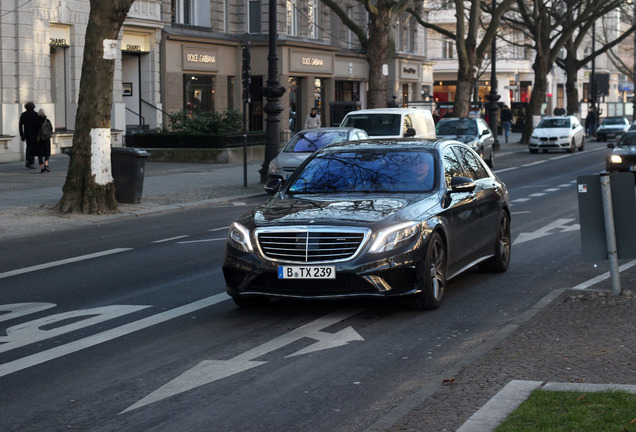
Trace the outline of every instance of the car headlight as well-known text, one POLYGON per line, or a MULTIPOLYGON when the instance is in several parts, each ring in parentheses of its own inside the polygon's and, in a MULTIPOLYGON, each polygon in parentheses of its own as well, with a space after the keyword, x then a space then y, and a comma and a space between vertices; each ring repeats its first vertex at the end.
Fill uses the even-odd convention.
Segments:
POLYGON ((539 139, 538 136, 534 135, 531 135, 531 139, 539 140, 537 139, 539 139))
POLYGON ((251 243, 249 230, 242 225, 238 223, 234 222, 230 227, 228 234, 227 242, 232 246, 244 252, 253 252, 253 248, 251 243))
POLYGON ((371 253, 379 253, 389 251, 400 247, 406 244, 419 234, 419 224, 416 222, 406 222, 395 226, 381 230, 378 234, 369 251, 371 253))
POLYGON ((611 155, 610 158, 610 163, 616 164, 620 164, 622 163, 622 159, 621 156, 617 155, 611 155))
POLYGON ((275 175, 283 175, 283 173, 280 167, 276 164, 275 160, 272 160, 269 165, 268 170, 269 173, 275 175))

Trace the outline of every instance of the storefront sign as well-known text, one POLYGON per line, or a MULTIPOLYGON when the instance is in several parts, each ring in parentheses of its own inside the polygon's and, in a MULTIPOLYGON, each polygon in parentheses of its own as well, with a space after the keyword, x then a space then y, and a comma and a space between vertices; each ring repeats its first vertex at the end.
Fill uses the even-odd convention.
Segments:
POLYGON ((49 45, 57 47, 68 47, 70 40, 70 31, 69 27, 61 26, 51 25, 49 31, 49 45))
POLYGON ((217 50, 202 47, 184 46, 183 49, 183 70, 193 70, 216 71, 218 70, 217 58, 218 54, 217 50))
POLYGON ((328 54, 317 52, 298 51, 290 50, 289 61, 290 62, 289 67, 290 72, 303 73, 310 73, 333 74, 334 70, 334 57, 332 54, 328 54))
POLYGON ((121 47, 123 52, 133 52, 138 53, 145 52, 145 53, 149 52, 149 44, 148 35, 126 32, 124 32, 122 39, 121 47))
POLYGON ((403 61, 400 64, 400 79, 407 80, 420 80, 420 69, 421 65, 418 63, 403 61))

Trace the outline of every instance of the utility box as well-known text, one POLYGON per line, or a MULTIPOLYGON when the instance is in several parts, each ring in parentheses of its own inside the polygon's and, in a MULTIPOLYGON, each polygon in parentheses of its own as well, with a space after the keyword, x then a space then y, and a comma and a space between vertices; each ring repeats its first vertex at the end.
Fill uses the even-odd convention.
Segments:
POLYGON ((614 223, 618 259, 636 259, 636 231, 633 226, 636 219, 636 193, 634 185, 634 173, 609 173, 612 205, 614 221, 605 221, 602 198, 600 175, 581 176, 577 178, 579 213, 583 257, 588 260, 608 260, 608 251, 605 227, 607 223, 614 223))
POLYGON ((111 157, 112 173, 114 181, 116 199, 120 203, 137 204, 141 202, 145 170, 145 163, 146 159, 150 154, 144 150, 133 148, 122 148, 116 147, 111 149, 111 157))

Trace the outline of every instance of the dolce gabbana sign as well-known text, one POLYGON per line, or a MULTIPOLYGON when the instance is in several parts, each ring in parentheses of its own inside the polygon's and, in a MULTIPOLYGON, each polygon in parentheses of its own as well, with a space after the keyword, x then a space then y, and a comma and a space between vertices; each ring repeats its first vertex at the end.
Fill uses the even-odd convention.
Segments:
POLYGON ((209 49, 211 48, 188 46, 183 46, 183 70, 218 71, 218 66, 217 62, 218 54, 217 50, 209 49))
POLYGON ((334 70, 334 55, 324 53, 290 50, 289 61, 289 72, 333 74, 334 70))

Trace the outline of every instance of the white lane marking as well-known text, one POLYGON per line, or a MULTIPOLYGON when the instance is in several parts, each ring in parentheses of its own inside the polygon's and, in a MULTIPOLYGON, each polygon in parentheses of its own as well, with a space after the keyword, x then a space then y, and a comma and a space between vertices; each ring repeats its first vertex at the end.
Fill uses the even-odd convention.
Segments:
POLYGON ((545 189, 544 192, 554 192, 560 190, 559 188, 547 188, 549 189, 545 189))
POLYGON ((546 163, 550 160, 541 160, 539 161, 533 162, 528 164, 524 164, 520 166, 522 167, 530 167, 541 164, 546 163))
POLYGON ((222 238, 209 239, 199 240, 185 241, 181 242, 177 242, 177 244, 188 244, 197 243, 208 242, 221 241, 225 241, 228 239, 224 237, 222 238))
POLYGON ((512 167, 501 169, 494 171, 492 171, 496 174, 498 174, 504 172, 515 170, 519 169, 519 167, 518 167, 514 166, 516 167, 512 167))
POLYGON ((512 212, 512 215, 527 214, 532 212, 529 211, 521 211, 517 212, 512 212))
POLYGON ((532 233, 521 233, 513 243, 513 245, 536 239, 553 234, 551 231, 556 230, 559 232, 566 232, 575 231, 580 229, 580 225, 575 223, 570 225, 565 225, 575 220, 573 219, 559 219, 532 233))
POLYGON ((546 195, 546 193, 541 192, 539 193, 534 193, 529 195, 529 197, 541 197, 546 195))
POLYGON ((248 205, 244 202, 235 202, 234 201, 233 206, 245 206, 248 205))
POLYGON ((0 305, 0 322, 9 320, 35 313, 52 308, 56 306, 56 304, 50 303, 18 303, 12 304, 0 305))
POLYGON ((229 229, 229 226, 224 226, 226 227, 214 228, 207 231, 212 232, 218 231, 225 230, 229 229))
MULTIPOLYGON (((609 278, 610 276, 610 272, 606 272, 596 277, 578 285, 570 289, 573 290, 584 290, 596 284, 597 283, 609 278)), ((636 265, 636 260, 633 260, 619 267, 619 272, 626 270, 636 265)))
POLYGON ((514 203, 522 203, 530 200, 530 198, 517 198, 519 199, 515 199, 510 202, 514 203))
POLYGON ((189 235, 180 235, 182 236, 178 236, 164 239, 154 241, 151 243, 161 243, 176 240, 189 237, 189 235))
POLYGON ((205 360, 166 384, 120 413, 121 414, 207 384, 261 365, 267 363, 256 359, 290 344, 305 338, 319 341, 286 357, 289 357, 346 345, 353 341, 363 341, 364 339, 350 326, 336 333, 328 333, 321 330, 357 314, 362 310, 354 310, 352 311, 336 311, 315 320, 263 344, 233 358, 229 360, 205 360))
POLYGON ((52 262, 29 267, 6 272, 0 274, 0 279, 31 272, 72 263, 86 260, 132 250, 132 248, 117 248, 109 250, 90 254, 67 259, 52 262))
POLYGON ((222 293, 193 302, 137 321, 126 324, 116 328, 57 347, 25 357, 0 365, 0 377, 73 353, 126 335, 161 323, 209 306, 228 300, 230 298, 226 293, 222 293))

